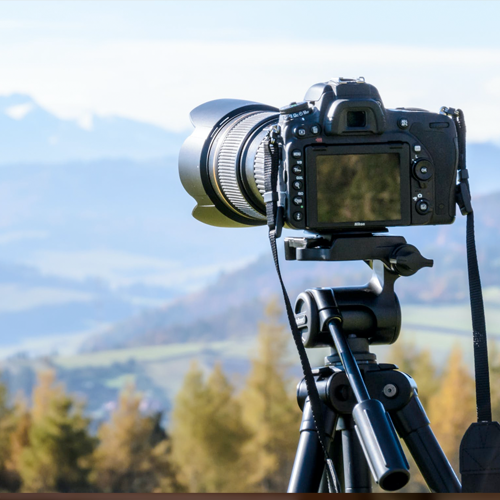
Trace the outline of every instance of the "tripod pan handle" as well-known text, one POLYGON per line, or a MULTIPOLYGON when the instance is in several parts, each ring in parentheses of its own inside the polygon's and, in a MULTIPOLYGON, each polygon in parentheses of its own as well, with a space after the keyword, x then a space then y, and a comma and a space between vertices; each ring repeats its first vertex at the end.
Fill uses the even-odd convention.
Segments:
POLYGON ((409 467, 392 422, 383 405, 379 400, 370 399, 357 404, 354 408, 352 414, 355 425, 355 429, 374 478, 381 488, 387 491, 395 491, 405 486, 410 479, 409 467))

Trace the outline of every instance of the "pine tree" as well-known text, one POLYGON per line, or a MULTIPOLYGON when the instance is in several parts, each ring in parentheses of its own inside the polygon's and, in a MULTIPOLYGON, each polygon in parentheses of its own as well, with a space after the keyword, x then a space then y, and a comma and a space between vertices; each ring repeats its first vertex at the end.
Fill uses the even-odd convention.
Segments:
POLYGON ((440 444, 456 471, 458 471, 458 453, 461 440, 465 432, 471 423, 475 421, 475 401, 474 382, 470 372, 470 367, 464 363, 461 349, 455 346, 449 358, 439 391, 430 399, 429 415, 431 422, 431 426, 440 444))
POLYGON ((9 407, 8 400, 8 393, 6 385, 0 381, 0 490, 15 491, 20 487, 20 480, 16 471, 13 471, 10 465, 12 448, 11 439, 16 426, 16 421, 17 413, 16 408, 9 407))
POLYGON ((219 492, 242 491, 245 487, 244 478, 245 474, 242 458, 242 447, 250 436, 243 424, 240 404, 234 397, 234 390, 222 370, 220 364, 216 364, 207 382, 207 390, 209 397, 209 424, 205 429, 205 437, 212 460, 212 466, 208 469, 206 477, 208 491, 219 492))
POLYGON ((209 458, 204 447, 205 442, 204 435, 204 429, 209 420, 209 398, 202 372, 196 363, 192 364, 186 375, 182 386, 175 399, 172 415, 171 433, 173 458, 179 469, 179 479, 186 487, 189 492, 205 492, 204 481, 204 476, 206 469, 209 465, 209 458))
POLYGON ((205 382, 201 371, 197 365, 193 364, 185 378, 183 386, 176 397, 172 420, 173 457, 179 468, 179 477, 189 492, 231 492, 242 491, 245 486, 242 454, 242 447, 248 438, 248 434, 242 422, 240 405, 233 395, 233 388, 223 373, 220 365, 216 365, 207 382, 205 382))
POLYGON ((122 391, 116 411, 112 414, 110 422, 102 424, 98 432, 100 442, 94 453, 93 460, 94 469, 91 478, 96 487, 101 491, 117 493, 124 492, 154 492, 158 491, 169 492, 179 490, 170 460, 170 443, 160 424, 161 414, 150 416, 141 415, 140 408, 141 396, 131 384, 122 391))
POLYGON ((19 471, 23 484, 23 490, 32 492, 53 491, 65 492, 78 491, 88 491, 89 485, 87 480, 89 471, 88 459, 94 448, 94 440, 88 433, 89 420, 83 416, 83 407, 65 392, 62 386, 55 383, 55 375, 53 371, 46 371, 39 375, 38 383, 33 393, 32 421, 28 434, 29 443, 21 452, 19 463, 19 471))
POLYGON ((253 434, 243 451, 248 458, 248 484, 251 491, 264 492, 285 492, 287 487, 299 436, 299 429, 301 417, 296 400, 294 387, 286 375, 289 366, 286 360, 289 339, 289 335, 280 320, 281 313, 276 301, 272 301, 266 310, 267 321, 260 324, 258 339, 258 354, 252 361, 252 368, 241 396, 244 422, 253 434))

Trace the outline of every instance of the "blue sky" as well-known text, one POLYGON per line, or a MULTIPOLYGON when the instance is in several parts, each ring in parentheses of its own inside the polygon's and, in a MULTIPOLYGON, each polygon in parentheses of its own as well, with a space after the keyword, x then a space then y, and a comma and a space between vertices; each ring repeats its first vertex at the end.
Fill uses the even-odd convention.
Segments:
POLYGON ((193 107, 207 100, 224 97, 248 98, 279 106, 302 98, 309 85, 337 76, 363 76, 378 87, 386 106, 417 106, 437 111, 443 105, 465 108, 471 140, 500 142, 500 130, 496 118, 500 112, 500 39, 497 25, 500 18, 500 2, 381 2, 377 1, 325 2, 185 2, 169 1, 57 2, 39 0, 0 2, 0 95, 16 91, 28 93, 51 111, 62 117, 87 120, 90 114, 120 115, 154 123, 175 131, 189 128, 188 114, 193 107))
POLYGON ((2 42, 43 38, 92 39, 96 41, 107 41, 121 38, 140 40, 162 39, 204 40, 208 38, 221 40, 234 39, 254 40, 263 36, 267 39, 299 39, 321 41, 335 39, 361 42, 398 43, 414 46, 445 47, 500 47, 497 27, 500 14, 500 2, 494 1, 406 1, 320 1, 257 2, 197 1, 102 1, 98 2, 76 1, 5 1, 0 4, 3 29, 0 34, 2 42), (10 24, 13 29, 4 29, 10 24))

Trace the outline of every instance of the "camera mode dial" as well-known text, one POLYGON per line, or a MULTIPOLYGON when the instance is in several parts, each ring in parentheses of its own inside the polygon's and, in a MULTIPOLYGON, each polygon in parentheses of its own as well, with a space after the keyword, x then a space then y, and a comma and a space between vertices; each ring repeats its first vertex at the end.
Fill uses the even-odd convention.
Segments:
POLYGON ((306 101, 297 103, 293 102, 288 105, 280 108, 281 119, 287 122, 293 120, 298 119, 310 114, 313 110, 308 101, 306 101))
POLYGON ((416 179, 422 181, 427 181, 432 177, 433 173, 433 167, 432 163, 428 160, 424 158, 418 158, 413 163, 413 174, 416 179))
POLYGON ((305 111, 309 111, 309 103, 307 102, 301 102, 299 103, 293 102, 288 105, 280 108, 280 114, 290 114, 297 113, 305 111))

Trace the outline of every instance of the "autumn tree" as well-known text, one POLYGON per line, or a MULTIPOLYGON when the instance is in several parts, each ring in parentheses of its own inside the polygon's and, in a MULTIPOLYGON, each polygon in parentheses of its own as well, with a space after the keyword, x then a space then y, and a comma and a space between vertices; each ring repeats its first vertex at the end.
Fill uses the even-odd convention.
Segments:
POLYGON ((423 405, 427 410, 431 397, 439 390, 440 384, 440 375, 434 362, 432 356, 432 351, 428 348, 419 348, 413 343, 401 339, 391 346, 389 359, 396 364, 401 371, 411 376, 416 382, 418 389, 418 396, 423 405))
MULTIPOLYGON (((53 371, 46 371, 39 374, 38 383, 33 392, 32 420, 28 432, 28 445, 22 449, 19 459, 19 473, 22 480, 24 491, 38 492, 53 491, 66 492, 89 491, 88 475, 90 469, 88 459, 94 448, 94 440, 88 433, 89 420, 83 416, 83 406, 65 392, 61 384, 55 384, 55 375, 53 371)), ((18 430, 22 441, 26 422, 21 422, 18 430)))
MULTIPOLYGON (((431 398, 439 391, 441 380, 441 375, 438 371, 436 365, 433 360, 431 350, 427 348, 420 348, 413 343, 405 340, 403 334, 403 338, 391 346, 389 357, 390 361, 395 363, 401 371, 411 376, 415 381, 418 387, 418 396, 427 412, 429 407, 431 398)), ((411 479, 407 486, 400 492, 404 493, 423 493, 429 491, 423 477, 404 442, 403 448, 410 466, 411 479)))
POLYGON ((244 449, 244 455, 248 457, 247 472, 248 487, 253 492, 285 492, 287 487, 299 436, 301 416, 296 400, 295 385, 286 375, 290 365, 286 362, 290 335, 280 319, 281 313, 276 301, 272 300, 266 310, 266 320, 259 325, 258 344, 257 352, 252 361, 252 368, 240 397, 242 403, 244 423, 253 434, 244 449))
POLYGON ((117 493, 122 492, 170 492, 179 490, 175 477, 170 458, 170 443, 160 424, 161 414, 149 416, 142 415, 140 409, 141 395, 136 392, 133 385, 129 385, 121 392, 117 409, 112 413, 110 421, 102 424, 98 432, 100 442, 93 455, 93 463, 94 469, 91 476, 93 484, 101 491, 117 493))
POLYGON ((21 483, 19 475, 13 465, 12 461, 13 445, 13 435, 16 430, 18 424, 21 417, 19 413, 19 405, 17 402, 13 407, 8 404, 8 393, 6 385, 0 381, 0 490, 15 491, 19 489, 21 483))
POLYGON ((490 385, 491 395, 492 417, 494 421, 500 421, 500 382, 499 384, 500 376, 500 349, 498 345, 498 341, 488 341, 489 359, 490 385))
POLYGON ((18 398, 15 402, 12 410, 8 412, 5 419, 0 425, 0 433, 2 437, 2 448, 4 457, 3 468, 0 481, 3 489, 11 491, 18 491, 22 485, 22 480, 19 471, 21 467, 21 457, 25 448, 29 447, 29 434, 32 420, 30 410, 24 398, 18 398))
POLYGON ((173 457, 179 469, 179 478, 189 492, 235 492, 244 490, 246 485, 245 480, 246 474, 242 454, 242 447, 248 439, 249 435, 242 421, 240 404, 234 396, 234 389, 224 374, 220 365, 216 365, 208 380, 204 380, 203 374, 197 364, 193 364, 185 377, 183 385, 176 398, 172 419, 172 431, 173 457))
POLYGON ((475 409, 475 396, 474 381, 470 371, 470 366, 464 363, 461 349, 457 346, 452 351, 448 360, 439 391, 431 398, 428 413, 431 422, 431 426, 440 444, 456 471, 458 471, 458 453, 461 440, 469 425, 476 420, 475 409))

